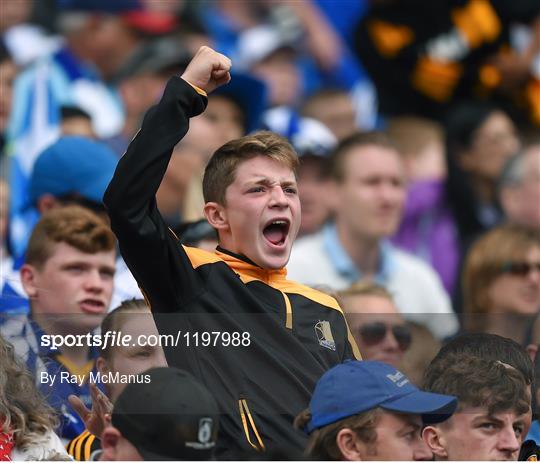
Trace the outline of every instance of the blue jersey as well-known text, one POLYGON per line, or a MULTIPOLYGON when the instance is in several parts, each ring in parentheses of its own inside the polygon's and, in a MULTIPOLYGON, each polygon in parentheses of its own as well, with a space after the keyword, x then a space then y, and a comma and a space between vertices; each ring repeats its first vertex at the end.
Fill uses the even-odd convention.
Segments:
POLYGON ((30 306, 28 298, 23 288, 20 278, 20 268, 24 262, 23 258, 21 257, 14 261, 10 258, 6 259, 1 262, 2 268, 2 275, 0 275, 0 313, 8 313, 13 315, 18 314, 24 315, 29 313, 30 306))
POLYGON ((528 433, 525 439, 526 440, 533 440, 538 444, 540 444, 540 421, 536 420, 532 422, 532 423, 528 433))

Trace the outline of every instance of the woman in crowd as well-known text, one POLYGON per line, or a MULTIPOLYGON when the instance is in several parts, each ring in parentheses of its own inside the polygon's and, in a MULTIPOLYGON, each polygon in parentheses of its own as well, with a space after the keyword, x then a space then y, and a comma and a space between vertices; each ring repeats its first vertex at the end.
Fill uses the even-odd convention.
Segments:
POLYGON ((448 169, 447 186, 447 193, 449 204, 455 218, 462 247, 465 251, 475 237, 499 223, 503 215, 497 202, 496 185, 501 171, 505 162, 518 151, 520 144, 517 134, 517 130, 511 119, 500 109, 488 103, 470 102, 457 105, 450 111, 445 128, 448 169))
POLYGON ((53 410, 48 405, 36 388, 33 379, 23 363, 15 357, 13 346, 6 342, 0 335, 0 461, 21 460, 70 460, 59 437, 53 431, 57 423, 53 410))
POLYGON ((465 317, 465 326, 466 330, 492 333, 513 339, 519 343, 524 343, 527 328, 540 308, 540 235, 536 232, 517 225, 503 225, 490 231, 477 240, 472 246, 466 258, 463 274, 463 293, 465 317))

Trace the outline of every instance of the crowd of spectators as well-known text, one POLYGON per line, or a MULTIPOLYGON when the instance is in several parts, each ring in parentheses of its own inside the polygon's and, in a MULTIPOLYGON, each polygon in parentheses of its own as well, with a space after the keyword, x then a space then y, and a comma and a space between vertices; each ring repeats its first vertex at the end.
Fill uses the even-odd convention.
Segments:
MULTIPOLYGON (((540 458, 539 392, 540 384, 540 12, 538 0, 339 0, 1 0, 0 19, 0 460, 157 460, 172 459, 475 460, 540 458), (145 121, 157 137, 167 138, 166 130, 151 125, 157 103, 166 99, 170 76, 182 76, 203 45, 231 58, 230 82, 208 93, 187 81, 205 100, 205 111, 192 105, 187 135, 178 137, 149 209, 157 206, 167 228, 185 248, 194 271, 203 265, 203 251, 223 253, 223 229, 207 222, 207 166, 214 152, 230 141, 262 130, 272 132, 289 141, 299 158, 295 173, 301 210, 298 235, 285 268, 296 289, 279 282, 279 305, 259 288, 251 291, 269 306, 283 306, 286 328, 307 346, 303 329, 333 354, 304 357, 310 350, 288 353, 300 363, 314 363, 317 379, 287 371, 300 392, 290 391, 290 403, 302 401, 309 387, 309 403, 281 404, 277 398, 257 413, 252 391, 270 391, 280 381, 257 384, 258 377, 236 379, 227 365, 202 356, 172 351, 157 345, 93 345, 87 342, 57 345, 53 341, 115 332, 136 339, 174 332, 171 319, 156 316, 155 294, 148 294, 143 280, 154 275, 157 288, 168 288, 171 264, 150 257, 144 273, 132 273, 133 257, 121 254, 114 217, 122 214, 116 168, 145 121), (335 331, 327 321, 295 318, 302 297, 331 309, 335 331), (232 410, 223 406, 224 393, 240 389, 242 395, 232 410), (245 436, 245 441, 228 447, 231 430, 245 436), (271 436, 272 422, 289 421, 271 436), (336 365, 332 355, 349 359, 336 365)), ((269 329, 260 346, 238 354, 238 363, 254 356, 263 372, 280 337, 269 329)), ((248 278, 233 268, 244 285, 259 280, 275 288, 265 266, 244 256, 255 268, 248 278)), ((124 191, 143 199, 144 170, 124 191)), ((207 326, 237 326, 218 313, 207 326)), ((273 223, 269 235, 279 244, 283 227, 273 223)), ((180 302, 188 313, 200 311, 189 297, 180 302)), ((149 185, 160 167, 152 160, 147 167, 149 185)), ((258 319, 256 325, 272 327, 274 313, 258 319)), ((255 142, 282 143, 265 132, 255 142)), ((284 361, 277 370, 297 367, 284 361)))

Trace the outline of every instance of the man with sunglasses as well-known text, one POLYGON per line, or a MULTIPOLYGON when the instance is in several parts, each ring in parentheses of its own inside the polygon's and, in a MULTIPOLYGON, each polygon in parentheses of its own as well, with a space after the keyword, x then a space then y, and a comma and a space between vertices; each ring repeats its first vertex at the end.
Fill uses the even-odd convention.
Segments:
POLYGON ((338 294, 350 328, 364 360, 377 360, 397 367, 401 364, 404 354, 410 346, 412 339, 410 329, 394 304, 391 294, 383 287, 374 283, 365 281, 356 283, 338 294))

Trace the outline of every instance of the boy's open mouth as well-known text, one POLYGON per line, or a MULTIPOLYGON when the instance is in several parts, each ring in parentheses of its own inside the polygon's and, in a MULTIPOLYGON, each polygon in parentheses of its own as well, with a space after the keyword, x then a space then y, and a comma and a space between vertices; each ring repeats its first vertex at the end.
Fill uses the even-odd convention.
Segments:
POLYGON ((274 219, 265 226, 263 230, 263 234, 265 237, 272 245, 279 246, 284 244, 289 232, 290 224, 289 219, 274 219))
POLYGON ((96 314, 105 312, 106 308, 104 303, 101 300, 88 298, 80 302, 80 307, 84 312, 89 313, 96 314))

